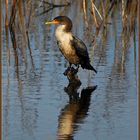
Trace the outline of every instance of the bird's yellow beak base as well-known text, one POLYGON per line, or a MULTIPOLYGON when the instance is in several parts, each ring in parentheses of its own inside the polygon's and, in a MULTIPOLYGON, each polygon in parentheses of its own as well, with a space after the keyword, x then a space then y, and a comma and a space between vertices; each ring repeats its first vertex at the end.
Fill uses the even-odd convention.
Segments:
POLYGON ((51 21, 45 22, 46 25, 53 24, 59 24, 61 23, 55 20, 53 20, 51 21))

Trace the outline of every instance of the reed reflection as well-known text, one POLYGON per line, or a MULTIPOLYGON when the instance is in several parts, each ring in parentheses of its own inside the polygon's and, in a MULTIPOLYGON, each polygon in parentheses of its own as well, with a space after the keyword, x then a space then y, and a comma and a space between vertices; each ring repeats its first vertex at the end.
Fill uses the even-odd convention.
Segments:
POLYGON ((86 89, 82 89, 81 93, 78 92, 78 88, 79 89, 81 85, 81 81, 80 80, 76 74, 75 71, 69 70, 71 71, 67 71, 67 75, 66 75, 69 81, 68 85, 64 89, 64 91, 68 94, 69 98, 69 103, 65 105, 65 106, 61 111, 59 116, 58 123, 57 139, 60 140, 70 140, 74 139, 73 137, 74 133, 78 130, 79 125, 77 124, 82 124, 84 119, 88 114, 89 113, 87 113, 89 109, 91 96, 93 91, 96 90, 97 86, 98 85, 84 88, 86 89))

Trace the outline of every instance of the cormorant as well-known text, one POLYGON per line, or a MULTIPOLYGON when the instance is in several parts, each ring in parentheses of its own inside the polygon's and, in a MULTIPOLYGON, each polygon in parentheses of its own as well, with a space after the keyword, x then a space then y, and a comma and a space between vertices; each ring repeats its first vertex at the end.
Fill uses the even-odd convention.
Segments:
POLYGON ((72 22, 68 17, 64 16, 59 16, 57 17, 56 17, 51 21, 44 23, 47 24, 58 24, 60 25, 56 28, 55 35, 57 40, 57 44, 58 44, 60 50, 64 56, 68 61, 70 65, 69 67, 70 69, 72 64, 73 64, 77 66, 77 72, 80 64, 83 69, 93 70, 96 74, 97 72, 90 63, 90 60, 86 46, 83 41, 73 35, 71 31, 72 29, 72 22))

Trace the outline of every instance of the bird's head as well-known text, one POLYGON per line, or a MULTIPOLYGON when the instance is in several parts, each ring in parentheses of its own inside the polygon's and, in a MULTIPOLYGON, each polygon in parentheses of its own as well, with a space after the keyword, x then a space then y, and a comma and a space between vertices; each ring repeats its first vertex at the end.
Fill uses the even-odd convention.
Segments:
POLYGON ((67 31, 71 31, 72 27, 72 21, 70 20, 71 19, 65 16, 57 16, 59 17, 55 17, 52 21, 48 21, 44 23, 48 25, 49 24, 54 24, 65 25, 65 30, 67 31))

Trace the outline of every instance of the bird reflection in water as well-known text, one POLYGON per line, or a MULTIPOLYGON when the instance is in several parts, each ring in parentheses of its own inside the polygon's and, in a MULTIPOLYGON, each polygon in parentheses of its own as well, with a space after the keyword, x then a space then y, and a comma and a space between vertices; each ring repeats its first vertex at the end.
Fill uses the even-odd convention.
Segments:
POLYGON ((79 94, 77 90, 78 90, 81 85, 81 81, 80 80, 76 74, 74 68, 73 68, 69 71, 66 72, 68 73, 65 73, 69 81, 69 82, 68 86, 64 88, 64 91, 68 94, 69 98, 69 102, 61 111, 59 117, 58 123, 57 139, 60 140, 72 140, 74 139, 73 136, 76 131, 77 131, 78 127, 78 123, 82 123, 81 122, 87 115, 87 114, 90 104, 91 95, 94 90, 96 90, 97 86, 98 85, 84 88, 86 89, 82 89, 81 94, 79 94))

